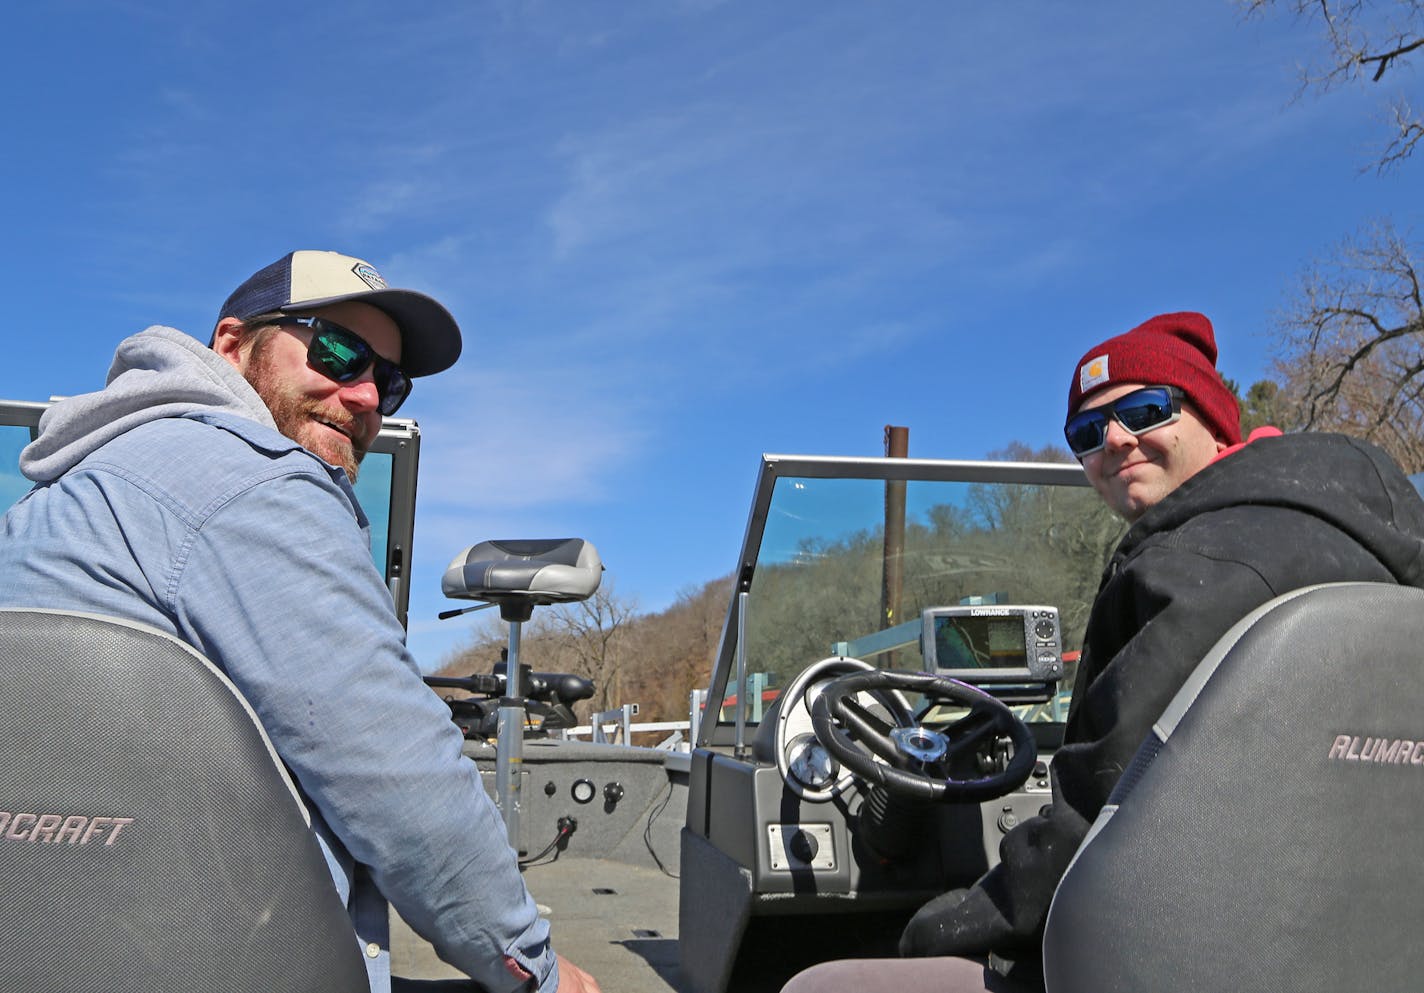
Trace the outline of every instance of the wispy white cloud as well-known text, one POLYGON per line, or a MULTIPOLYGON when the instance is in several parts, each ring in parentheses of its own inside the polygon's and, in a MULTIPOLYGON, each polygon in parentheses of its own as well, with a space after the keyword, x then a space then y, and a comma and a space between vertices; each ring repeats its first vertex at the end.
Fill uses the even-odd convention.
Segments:
POLYGON ((510 370, 482 369, 447 373, 444 380, 432 380, 433 412, 426 434, 430 470, 422 484, 422 495, 437 505, 449 505, 476 512, 559 503, 592 503, 607 499, 609 476, 638 451, 646 431, 636 421, 639 405, 619 396, 620 387, 584 370, 551 363, 510 370))
MULTIPOLYGON (((892 414, 927 438, 949 409, 994 407, 994 381, 1057 378, 1052 363, 1076 359, 1078 337, 1170 296, 1234 293, 1240 311, 1276 294, 1268 257, 1308 253, 1310 234, 1364 195, 1352 168, 1369 135, 1348 121, 1370 98, 1346 92, 1290 103, 1300 33, 1281 23, 1239 25, 1228 1, 995 4, 637 0, 611 5, 522 0, 396 7, 367 0, 342 5, 150 0, 97 4, 62 1, 58 17, 33 4, 12 11, 24 49, 0 68, 12 130, 29 144, 3 164, 15 229, 27 233, 10 262, 14 282, 48 289, 17 326, 66 327, 96 355, 95 380, 118 336, 157 319, 202 334, 235 280, 294 246, 341 248, 371 258, 389 278, 440 298, 465 325, 467 353, 455 371, 420 383, 410 406, 426 433, 418 544, 437 558, 493 534, 576 530, 589 515, 629 507, 618 558, 632 574, 664 567, 629 554, 654 508, 651 464, 709 503, 731 485, 711 472, 769 444, 839 450, 892 414), (236 24, 280 16, 292 25, 238 72, 220 71, 236 24), (930 353, 977 370, 947 387, 930 353), (1298 173, 1341 168, 1347 196, 1298 173), (1292 191, 1259 220, 1242 210, 1280 189, 1292 191), (64 58, 83 62, 86 78, 45 74, 64 58), (45 281, 81 270, 59 290, 45 281)), ((986 419, 982 430, 1022 436, 1061 415, 1055 397, 986 419)), ((18 395, 36 381, 27 355, 8 374, 18 395)), ((1402 178, 1394 208, 1414 211, 1402 178)))

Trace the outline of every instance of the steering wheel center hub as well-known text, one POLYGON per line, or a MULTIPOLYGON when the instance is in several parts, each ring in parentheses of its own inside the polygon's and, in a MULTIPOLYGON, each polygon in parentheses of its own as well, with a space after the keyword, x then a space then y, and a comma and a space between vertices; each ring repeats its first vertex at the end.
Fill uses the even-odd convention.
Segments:
POLYGON ((924 727, 903 727, 891 729, 890 735, 901 751, 907 756, 925 765, 941 761, 947 754, 949 743, 945 736, 938 732, 924 727))

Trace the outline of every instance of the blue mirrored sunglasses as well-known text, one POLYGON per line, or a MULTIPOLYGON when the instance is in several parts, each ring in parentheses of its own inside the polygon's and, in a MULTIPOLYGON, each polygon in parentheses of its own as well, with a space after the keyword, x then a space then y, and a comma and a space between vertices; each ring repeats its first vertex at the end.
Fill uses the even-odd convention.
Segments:
POLYGON ((355 380, 369 368, 373 368, 373 379, 379 395, 379 412, 385 416, 394 415, 413 389, 411 380, 397 365, 382 357, 361 337, 343 326, 322 318, 282 316, 261 323, 279 326, 300 326, 313 332, 307 351, 308 364, 334 381, 343 384, 355 380))
POLYGON ((1137 436, 1179 420, 1184 393, 1178 388, 1171 386, 1150 386, 1131 392, 1107 404, 1079 411, 1068 419, 1064 428, 1065 438, 1073 454, 1080 458, 1100 450, 1105 446, 1109 419, 1116 420, 1127 432, 1137 436))

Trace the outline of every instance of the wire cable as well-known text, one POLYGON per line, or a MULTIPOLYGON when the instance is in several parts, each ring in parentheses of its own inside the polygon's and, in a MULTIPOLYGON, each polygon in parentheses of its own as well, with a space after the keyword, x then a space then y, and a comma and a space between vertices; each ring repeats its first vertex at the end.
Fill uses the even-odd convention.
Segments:
POLYGON ((564 815, 559 818, 557 824, 558 828, 555 838, 540 852, 532 857, 520 860, 518 864, 522 868, 534 865, 554 851, 554 856, 550 861, 557 861, 558 855, 566 848, 568 838, 576 831, 578 824, 577 820, 572 816, 564 815))
POLYGON ((669 780, 666 794, 661 801, 649 814, 643 834, 645 844, 654 861, 662 872, 672 878, 677 879, 680 875, 669 871, 654 849, 651 837, 652 826, 654 822, 667 806, 671 799, 673 792, 673 783, 669 780))

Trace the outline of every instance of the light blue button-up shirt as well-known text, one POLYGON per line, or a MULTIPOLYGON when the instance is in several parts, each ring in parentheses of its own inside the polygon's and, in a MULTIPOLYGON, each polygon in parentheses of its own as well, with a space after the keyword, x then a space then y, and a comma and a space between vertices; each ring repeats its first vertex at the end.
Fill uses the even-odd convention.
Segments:
POLYGON ((221 667, 251 704, 305 797, 337 888, 349 908, 375 993, 391 988, 387 902, 448 961, 496 992, 520 987, 520 972, 532 974, 543 993, 553 993, 558 976, 547 927, 522 881, 504 829, 442 701, 423 684, 386 588, 369 555, 367 521, 344 474, 278 433, 260 410, 249 419, 238 412, 260 401, 236 372, 194 340, 171 329, 151 329, 121 345, 108 390, 62 402, 48 412, 26 472, 42 482, 4 516, 0 553, 0 606, 72 609, 135 620, 176 634, 221 667), (125 346, 140 339, 136 357, 125 358, 125 346), (203 402, 211 390, 221 390, 222 403, 203 402), (178 402, 168 381, 185 385, 178 402), (117 411, 105 394, 122 396, 117 411), (134 401, 153 392, 149 406, 134 401))

